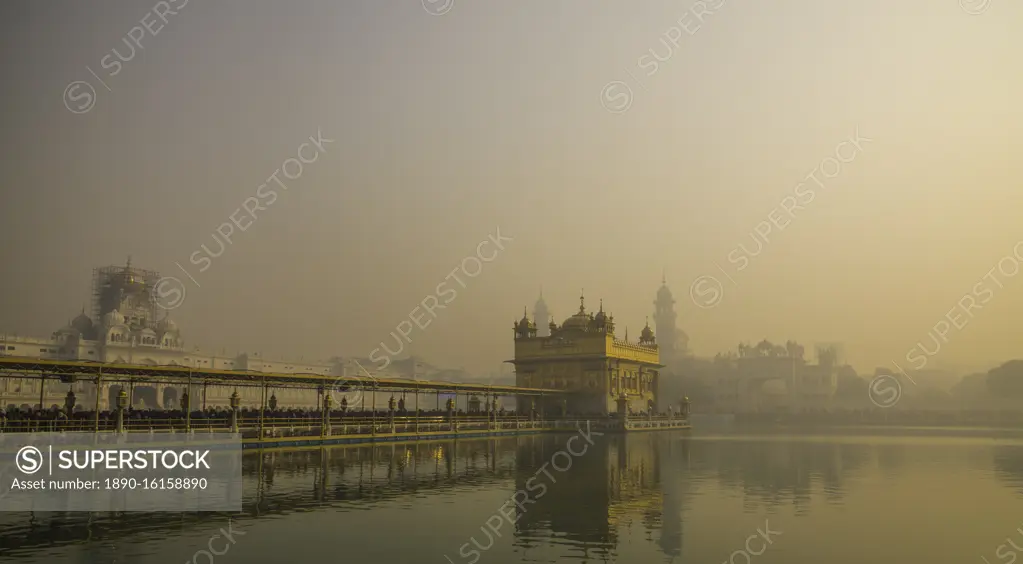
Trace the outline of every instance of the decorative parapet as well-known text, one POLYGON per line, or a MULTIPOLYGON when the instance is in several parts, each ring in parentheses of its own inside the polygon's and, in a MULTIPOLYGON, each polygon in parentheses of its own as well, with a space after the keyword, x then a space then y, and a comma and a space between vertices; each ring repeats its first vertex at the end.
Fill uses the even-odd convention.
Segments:
POLYGON ((617 339, 609 339, 607 346, 607 354, 612 357, 654 364, 659 364, 659 351, 657 345, 641 345, 617 339))

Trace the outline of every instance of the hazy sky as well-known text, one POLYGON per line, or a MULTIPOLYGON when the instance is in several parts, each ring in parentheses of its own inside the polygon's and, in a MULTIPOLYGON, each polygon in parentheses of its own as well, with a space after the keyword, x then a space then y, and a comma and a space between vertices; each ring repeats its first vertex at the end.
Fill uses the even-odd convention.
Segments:
POLYGON ((0 5, 3 93, 0 213, 0 329, 47 336, 88 302, 93 267, 132 261, 185 281, 186 301, 172 312, 190 345, 281 356, 367 355, 491 233, 514 239, 464 288, 405 348, 438 364, 488 372, 513 355, 511 325, 541 287, 559 322, 577 308, 580 288, 594 307, 599 298, 635 336, 644 323, 664 270, 678 302, 680 323, 698 354, 711 355, 744 340, 840 341, 860 372, 901 360, 920 341, 933 352, 932 328, 982 281, 993 291, 949 335, 929 364, 995 361, 1023 356, 1023 276, 985 275, 1023 239, 1022 80, 1023 4, 1013 0, 810 0, 677 2, 651 1, 456 0, 449 5, 411 0, 89 2, 9 0, 0 5), (189 258, 204 245, 217 252, 212 233, 318 130, 332 142, 278 195, 203 272, 189 258), (738 256, 758 250, 750 234, 774 222, 762 251, 740 272, 738 256), (689 285, 705 274, 698 295, 724 297, 711 308, 696 307, 689 285), (787 216, 779 207, 802 181, 801 207, 787 216), (804 180, 819 165, 830 174, 820 188, 804 180), (860 148, 839 144, 860 132, 860 148), (848 161, 833 170, 835 151, 848 161))

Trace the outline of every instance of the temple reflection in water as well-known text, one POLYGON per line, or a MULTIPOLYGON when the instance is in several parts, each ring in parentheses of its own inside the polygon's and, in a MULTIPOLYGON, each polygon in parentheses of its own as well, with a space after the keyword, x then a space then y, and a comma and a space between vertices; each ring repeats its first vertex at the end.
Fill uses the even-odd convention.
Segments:
POLYGON ((518 446, 516 490, 533 492, 530 499, 536 502, 518 509, 517 524, 518 542, 525 548, 548 537, 559 536, 581 548, 586 553, 579 556, 598 559, 611 553, 618 544, 621 529, 640 523, 657 538, 662 550, 669 555, 679 555, 682 542, 682 512, 689 480, 679 470, 684 468, 689 446, 686 438, 643 434, 610 437, 591 446, 585 455, 573 459, 571 467, 563 473, 550 471, 556 483, 546 480, 529 481, 541 468, 561 446, 542 437, 531 438, 518 446), (546 491, 538 490, 537 481, 546 484, 546 491), (664 484, 662 477, 673 477, 664 484))
POLYGON ((848 518, 858 519, 857 526, 870 527, 878 518, 863 501, 879 495, 926 503, 935 483, 988 475, 993 483, 974 482, 990 505, 1003 501, 1002 513, 1011 517, 1013 504, 1023 502, 1023 436, 1003 437, 1004 442, 873 436, 692 435, 669 433, 600 436, 563 471, 553 467, 554 454, 565 451, 570 434, 364 446, 270 450, 244 455, 244 511, 234 514, 0 513, 0 559, 31 564, 58 561, 155 564, 186 560, 229 520, 250 535, 234 548, 240 561, 275 562, 294 557, 294 546, 343 551, 349 561, 398 561, 473 562, 459 549, 473 538, 492 549, 478 561, 504 564, 509 562, 579 560, 586 562, 639 561, 720 562, 748 532, 768 518, 796 535, 804 529, 791 521, 803 517, 816 526, 831 519, 831 529, 821 537, 819 550, 825 551, 847 533, 848 518), (486 539, 480 529, 504 502, 515 525, 503 524, 499 541, 486 539), (530 492, 521 509, 510 502, 520 489, 530 492))
MULTIPOLYGON (((517 509, 513 543, 524 552, 555 539, 579 553, 574 556, 600 561, 612 558, 625 534, 641 534, 668 556, 682 555, 687 507, 702 488, 726 488, 742 492, 749 512, 758 512, 766 506, 789 505, 798 508, 809 496, 814 483, 828 495, 842 496, 844 475, 873 459, 872 446, 835 443, 771 443, 697 440, 678 434, 655 434, 601 436, 563 472, 549 470, 553 480, 543 479, 545 492, 529 481, 564 446, 568 436, 550 435, 392 445, 275 450, 246 455, 243 468, 245 499, 239 520, 308 511, 370 507, 391 500, 423 499, 485 490, 530 490, 531 503, 517 509)), ((141 531, 172 527, 176 529, 225 519, 223 515, 108 514, 92 516, 77 514, 0 514, 0 556, 31 547, 110 537, 128 537, 141 531)), ((480 533, 466 529, 465 539, 480 533)))

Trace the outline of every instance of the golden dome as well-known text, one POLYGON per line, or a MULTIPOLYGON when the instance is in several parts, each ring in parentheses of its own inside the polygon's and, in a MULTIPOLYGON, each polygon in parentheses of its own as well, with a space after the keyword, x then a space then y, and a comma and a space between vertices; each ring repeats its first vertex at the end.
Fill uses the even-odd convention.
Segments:
POLYGON ((580 312, 568 318, 562 323, 561 327, 566 329, 569 328, 584 328, 588 327, 590 319, 588 315, 580 312))
POLYGON ((574 315, 568 318, 563 322, 561 327, 564 329, 575 328, 583 329, 587 328, 591 319, 589 315, 586 313, 584 305, 584 296, 580 295, 580 306, 578 312, 574 315))

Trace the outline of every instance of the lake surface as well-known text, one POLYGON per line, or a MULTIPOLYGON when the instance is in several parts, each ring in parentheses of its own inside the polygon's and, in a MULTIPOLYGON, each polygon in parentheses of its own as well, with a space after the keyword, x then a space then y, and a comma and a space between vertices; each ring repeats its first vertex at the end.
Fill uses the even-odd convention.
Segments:
POLYGON ((239 514, 0 514, 0 561, 28 563, 288 563, 327 559, 331 562, 397 563, 630 562, 801 564, 1011 563, 1023 542, 1023 488, 1023 432, 998 430, 857 428, 814 432, 713 430, 592 437, 557 435, 364 447, 272 451, 245 455, 245 510, 239 514))

